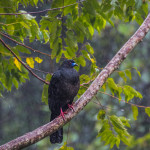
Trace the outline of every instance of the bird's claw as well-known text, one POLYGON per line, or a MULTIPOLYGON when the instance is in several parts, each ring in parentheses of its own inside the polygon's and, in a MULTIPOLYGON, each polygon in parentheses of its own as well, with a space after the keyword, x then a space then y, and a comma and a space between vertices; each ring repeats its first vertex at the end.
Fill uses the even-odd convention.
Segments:
POLYGON ((68 107, 74 111, 75 111, 73 107, 73 104, 68 104, 68 107))
POLYGON ((64 113, 65 114, 67 114, 67 112, 63 112, 61 107, 60 111, 60 115, 58 116, 62 116, 63 120, 65 121, 64 113))

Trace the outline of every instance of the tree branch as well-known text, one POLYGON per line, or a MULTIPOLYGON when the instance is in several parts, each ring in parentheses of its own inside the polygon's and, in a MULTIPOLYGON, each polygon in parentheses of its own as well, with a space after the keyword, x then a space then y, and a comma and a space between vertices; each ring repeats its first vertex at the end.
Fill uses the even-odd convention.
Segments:
POLYGON ((12 54, 24 67, 34 76, 38 79, 45 83, 45 84, 49 84, 50 83, 46 81, 41 78, 37 75, 26 65, 25 64, 24 62, 20 60, 16 54, 10 49, 4 41, 0 38, 1 43, 5 46, 3 47, 6 47, 12 54))
POLYGON ((76 5, 76 4, 84 2, 86 0, 83 0, 72 4, 61 7, 48 9, 43 10, 34 12, 18 13, 0 13, 0 15, 16 15, 29 14, 33 14, 44 13, 44 12, 56 10, 65 8, 71 6, 76 5))
POLYGON ((22 46, 33 51, 34 52, 40 53, 41 54, 46 55, 50 57, 52 56, 48 54, 40 51, 38 50, 36 50, 26 45, 15 40, 5 34, 1 32, 0 31, 0 35, 1 35, 14 42, 17 43, 17 44, 22 46))
POLYGON ((65 121, 61 118, 63 117, 58 117, 54 120, 38 128, 31 132, 27 133, 26 134, 11 141, 1 146, 0 147, 1 150, 9 150, 20 149, 26 147, 39 141, 47 136, 48 136, 54 132, 68 122, 75 116, 90 102, 94 95, 96 95, 100 88, 105 82, 106 80, 109 76, 111 74, 118 68, 121 63, 133 49, 145 36, 148 31, 149 31, 150 27, 150 14, 149 14, 143 23, 133 36, 127 41, 124 45, 112 59, 92 83, 90 86, 80 98, 80 99, 77 100, 74 105, 74 112, 70 111, 72 110, 67 110, 67 115, 65 115, 66 120, 65 121))

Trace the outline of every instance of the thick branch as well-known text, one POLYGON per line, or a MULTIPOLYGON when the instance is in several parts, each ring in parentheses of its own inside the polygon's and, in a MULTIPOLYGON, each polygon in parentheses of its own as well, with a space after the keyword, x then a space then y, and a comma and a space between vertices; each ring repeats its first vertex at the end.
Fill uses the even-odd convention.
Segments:
POLYGON ((94 95, 96 95, 101 86, 102 86, 110 74, 111 74, 118 68, 121 63, 133 49, 145 36, 148 31, 149 31, 150 27, 150 14, 149 14, 142 25, 141 26, 137 31, 125 44, 106 66, 92 83, 90 86, 80 98, 80 99, 75 102, 74 107, 74 112, 73 112, 70 110, 69 109, 67 115, 65 115, 66 120, 65 121, 60 117, 57 118, 49 123, 45 124, 45 125, 38 128, 33 131, 26 134, 1 146, 0 145, 0 150, 9 150, 20 149, 28 146, 39 141, 47 136, 51 134, 68 122, 75 116, 90 102, 94 95))

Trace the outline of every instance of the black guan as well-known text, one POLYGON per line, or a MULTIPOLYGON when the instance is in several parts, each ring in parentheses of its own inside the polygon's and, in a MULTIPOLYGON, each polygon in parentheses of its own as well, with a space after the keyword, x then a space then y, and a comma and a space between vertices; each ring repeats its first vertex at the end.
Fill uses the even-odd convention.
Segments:
MULTIPOLYGON (((72 103, 74 98, 77 94, 80 86, 79 74, 78 73, 74 68, 77 64, 72 60, 65 60, 61 65, 57 71, 55 72, 54 73, 51 79, 48 91, 48 99, 49 107, 51 111, 51 115, 50 120, 51 121, 60 115, 64 118, 64 113, 68 108, 72 108, 72 103)), ((63 128, 62 128, 58 130, 51 135, 50 136, 50 140, 52 144, 59 143, 61 143, 63 140, 63 128)))

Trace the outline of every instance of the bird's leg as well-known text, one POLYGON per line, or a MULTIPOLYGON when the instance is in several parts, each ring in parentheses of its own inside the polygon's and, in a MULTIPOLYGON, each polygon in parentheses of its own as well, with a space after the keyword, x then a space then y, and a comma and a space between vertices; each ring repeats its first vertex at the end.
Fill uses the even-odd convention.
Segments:
POLYGON ((68 107, 74 111, 75 111, 73 107, 73 102, 72 104, 68 104, 68 107))
POLYGON ((65 114, 67 114, 67 112, 63 112, 62 108, 60 108, 60 115, 58 116, 62 116, 63 120, 65 121, 64 113, 65 114))

